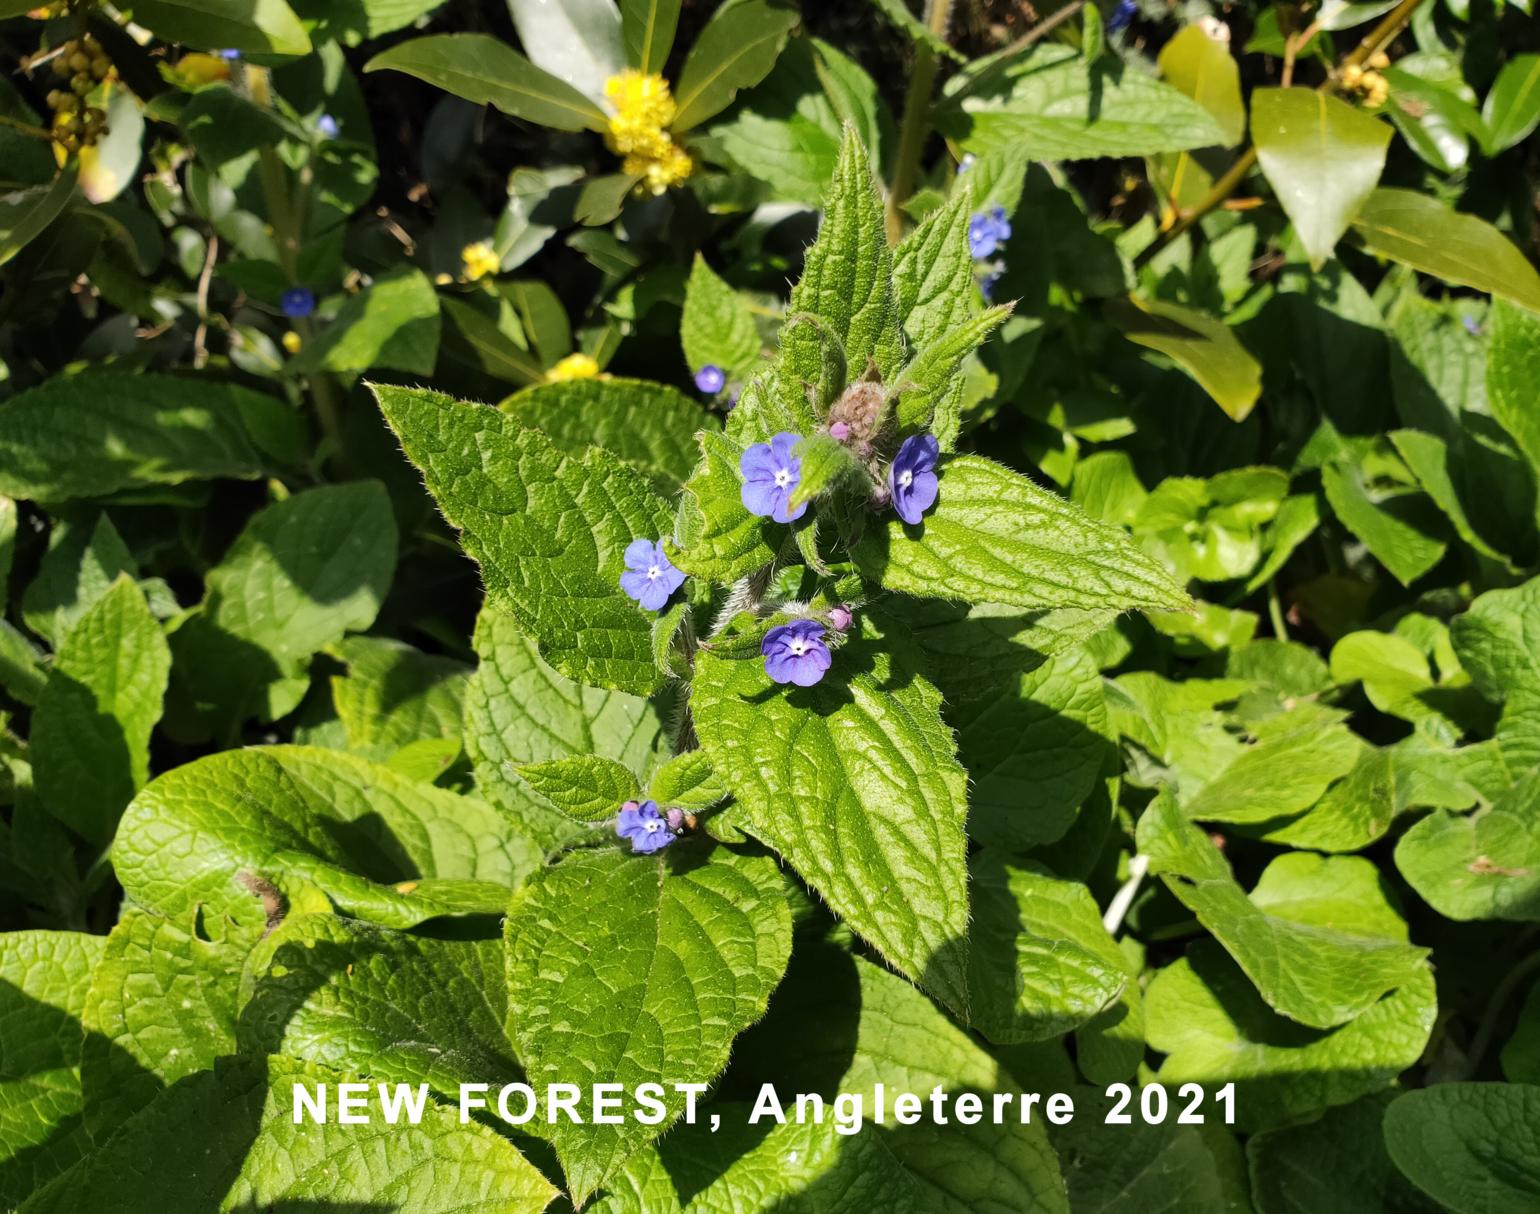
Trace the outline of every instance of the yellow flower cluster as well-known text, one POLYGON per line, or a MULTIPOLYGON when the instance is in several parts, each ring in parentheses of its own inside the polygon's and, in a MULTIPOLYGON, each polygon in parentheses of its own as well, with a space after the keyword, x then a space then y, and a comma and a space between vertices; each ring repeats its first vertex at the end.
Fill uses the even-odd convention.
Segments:
POLYGON ((667 129, 675 119, 677 110, 667 81, 659 75, 627 70, 606 81, 605 96, 614 108, 606 141, 610 149, 623 157, 622 172, 641 178, 643 186, 654 194, 660 194, 690 176, 695 165, 688 152, 675 142, 667 129))
POLYGON ((574 353, 560 360, 546 372, 547 382, 555 382, 596 377, 599 373, 599 366, 595 359, 584 353, 574 353))
POLYGON ((1356 65, 1350 65, 1342 69, 1339 82, 1344 89, 1361 95, 1365 105, 1371 108, 1377 108, 1385 104, 1389 94, 1389 83, 1379 70, 1389 66, 1389 57, 1379 50, 1369 60, 1368 70, 1356 65))
POLYGON ((469 281, 476 281, 498 271, 501 266, 501 259, 489 243, 482 241, 465 246, 461 252, 464 278, 469 281))

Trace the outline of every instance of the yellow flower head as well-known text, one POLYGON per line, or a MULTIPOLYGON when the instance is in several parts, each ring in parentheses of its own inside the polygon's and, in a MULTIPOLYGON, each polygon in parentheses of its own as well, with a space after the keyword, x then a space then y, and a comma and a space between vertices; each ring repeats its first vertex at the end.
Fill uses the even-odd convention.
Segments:
POLYGON ((497 272, 501 266, 501 259, 489 243, 483 241, 467 245, 462 250, 462 258, 464 277, 470 281, 475 281, 497 272))
POLYGON ((553 382, 596 377, 599 373, 599 366, 595 359, 584 353, 574 353, 562 359, 547 371, 546 378, 548 382, 553 382))
POLYGON ((284 349, 291 355, 297 354, 301 348, 303 343, 299 334, 292 330, 284 332, 281 339, 284 349))
POLYGON ((605 95, 615 110, 609 121, 608 143, 612 150, 622 155, 634 153, 655 158, 663 155, 671 141, 666 131, 676 117, 676 108, 668 83, 662 76, 628 70, 608 79, 605 86, 605 95))
POLYGON ((657 195, 688 178, 694 169, 694 162, 689 153, 677 145, 671 145, 667 152, 658 158, 646 158, 628 155, 622 165, 624 173, 640 176, 643 180, 640 186, 657 195))
POLYGON ((689 154, 674 141, 667 129, 678 114, 668 83, 662 76, 629 70, 607 80, 605 96, 614 108, 606 138, 607 147, 623 158, 623 172, 641 178, 640 187, 658 195, 688 177, 695 166, 689 154))

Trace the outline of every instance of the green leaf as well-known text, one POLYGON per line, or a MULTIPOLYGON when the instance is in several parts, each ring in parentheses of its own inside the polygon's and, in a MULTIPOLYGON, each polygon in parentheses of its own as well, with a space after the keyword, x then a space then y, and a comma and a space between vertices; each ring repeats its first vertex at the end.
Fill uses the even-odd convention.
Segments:
MULTIPOLYGON (((447 296, 440 300, 443 316, 449 327, 444 333, 446 356, 467 362, 494 377, 518 385, 538 384, 543 381, 545 372, 541 362, 528 349, 514 341, 498 322, 466 302, 447 296)), ((505 317, 506 322, 518 331, 516 321, 505 317)))
POLYGON ((673 44, 682 0, 622 0, 621 11, 623 38, 629 64, 643 73, 661 73, 673 44))
POLYGON ((914 15, 907 6, 906 0, 869 0, 897 30, 915 44, 928 46, 935 54, 965 63, 964 57, 928 26, 914 15))
POLYGON ((1109 758, 1108 724, 1100 674, 1088 654, 1076 642, 1110 622, 1111 611, 1057 612, 1059 622, 1068 625, 1061 635, 1054 630, 1055 613, 1031 613, 994 604, 963 608, 930 602, 910 605, 903 618, 926 655, 926 669, 942 694, 947 723, 957 732, 959 757, 970 777, 968 834, 978 841, 1016 850, 1058 840, 1071 826, 1109 758))
POLYGON ((1492 414, 1513 439, 1533 470, 1540 476, 1540 412, 1534 408, 1534 385, 1540 378, 1540 315, 1514 306, 1505 300, 1494 300, 1490 318, 1491 327, 1486 368, 1487 401, 1492 414))
POLYGON ((523 48, 537 67, 594 99, 603 98, 605 82, 625 67, 621 18, 613 0, 563 0, 558 5, 539 0, 508 0, 508 8, 523 48))
POLYGON ((122 575, 110 590, 78 620, 64 639, 32 720, 31 751, 37 794, 46 809, 89 841, 104 844, 111 838, 121 812, 148 777, 150 733, 160 716, 171 664, 168 643, 137 585, 122 575))
POLYGON ((642 475, 601 448, 591 448, 577 460, 537 432, 520 429, 516 420, 491 409, 461 404, 432 391, 377 385, 373 388, 387 419, 449 521, 462 530, 465 549, 481 566, 490 599, 511 612, 539 642, 543 658, 576 681, 646 695, 662 681, 652 654, 649 615, 624 594, 619 584, 624 549, 637 538, 654 538, 666 534, 668 510, 642 475))
POLYGON ((1279 857, 1266 869, 1249 899, 1234 880, 1222 856, 1199 828, 1184 820, 1171 797, 1162 794, 1140 816, 1138 849, 1150 857, 1150 868, 1231 954, 1271 1008, 1302 1024, 1322 1029, 1344 1024, 1363 1013, 1388 992, 1416 983, 1425 970, 1426 950, 1405 944, 1406 927, 1383 900, 1374 866, 1355 857, 1318 858, 1301 852, 1279 857), (1324 890, 1351 880, 1356 887, 1356 905, 1329 900, 1324 890))
POLYGON ((624 801, 636 799, 640 790, 636 776, 627 768, 614 760, 591 755, 582 755, 523 765, 517 771, 532 789, 569 817, 580 822, 595 822, 614 816, 624 801))
POLYGON ((57 647, 80 617, 107 593, 120 574, 137 575, 137 564, 106 512, 99 514, 90 530, 78 523, 58 520, 49 537, 49 548, 40 563, 37 574, 21 598, 22 617, 28 628, 57 647))
POLYGON ((81 932, 12 930, 0 935, 0 1018, 6 1026, 0 1053, 0 1201, 11 1207, 22 1202, 33 1189, 71 1166, 91 1148, 80 1121, 82 1105, 79 1071, 83 1034, 80 1022, 92 968, 103 955, 105 938, 81 932))
POLYGON ((1234 1081, 1236 1124, 1243 1131, 1270 1129, 1389 1086, 1402 1071, 1419 1061, 1438 1012, 1433 980, 1425 966, 1415 972, 1412 982, 1370 1006, 1355 1019, 1335 1029, 1321 1030, 1295 1023, 1269 1010, 1246 976, 1214 941, 1199 941, 1185 957, 1157 972, 1145 990, 1146 1033, 1150 1047, 1167 1055, 1155 1078, 1170 1089, 1184 1082, 1199 1082, 1210 1091, 1234 1081))
POLYGON ((684 62, 674 91, 677 103, 677 114, 671 130, 680 134, 709 119, 727 107, 739 91, 759 83, 770 72, 791 30, 801 20, 795 8, 766 0, 742 0, 738 3, 720 8, 701 31, 684 62))
POLYGON ((422 652, 405 643, 381 637, 349 637, 337 647, 338 656, 348 665, 348 675, 331 678, 332 701, 344 730, 348 748, 368 758, 384 762, 406 745, 428 739, 460 739, 462 706, 470 669, 455 659, 422 652))
POLYGON ((1495 227, 1473 215, 1453 211, 1434 198, 1411 190, 1384 188, 1373 191, 1352 223, 1368 250, 1444 280, 1501 297, 1534 311, 1540 311, 1540 274, 1519 249, 1495 227))
POLYGON ((14 497, 53 501, 112 494, 120 490, 223 477, 254 479, 264 474, 264 462, 249 436, 243 417, 279 407, 270 397, 208 379, 91 371, 53 379, 0 404, 0 491, 14 497))
POLYGON ((827 434, 815 434, 800 443, 797 452, 801 462, 801 476, 788 501, 791 509, 829 493, 843 482, 860 478, 870 484, 864 474, 864 466, 850 449, 827 434))
POLYGON ((914 671, 908 655, 892 650, 896 634, 880 643, 869 621, 835 653, 833 670, 817 687, 786 692, 772 686, 758 660, 735 660, 704 651, 698 659, 691 704, 703 750, 740 805, 744 827, 781 853, 848 924, 899 969, 956 1010, 967 1007, 966 782, 950 732, 940 720, 940 695, 914 671))
POLYGON ((216 1058, 235 1052, 235 1025, 241 997, 240 981, 243 966, 262 929, 254 924, 243 927, 221 916, 190 912, 178 921, 129 907, 112 930, 99 963, 92 970, 82 1018, 87 1034, 80 1064, 86 1126, 94 1139, 102 1143, 169 1084, 214 1065, 216 1058), (209 930, 221 933, 216 939, 206 937, 209 930))
POLYGON ((1395 853, 1397 868, 1420 896, 1445 917, 1460 921, 1483 919, 1540 921, 1540 774, 1531 773, 1510 791, 1497 799, 1488 809, 1466 816, 1439 810, 1418 822, 1398 842, 1395 853))
POLYGON ((998 603, 1027 607, 1181 610, 1188 601, 1182 590, 1158 564, 1138 549, 1123 530, 1097 521, 1072 504, 1005 468, 980 457, 963 455, 942 460, 938 503, 915 528, 894 518, 879 526, 873 519, 853 554, 863 573, 889 588, 922 597, 998 603))
POLYGON ((727 436, 708 431, 697 436, 703 461, 686 483, 678 505, 669 556, 679 569, 698 577, 720 583, 731 583, 776 559, 782 529, 766 517, 753 515, 742 505, 739 465, 743 449, 727 436))
POLYGON ((323 371, 345 374, 360 373, 372 369, 391 369, 424 376, 432 375, 437 359, 440 331, 439 302, 431 282, 421 270, 406 266, 378 278, 366 290, 349 297, 333 320, 288 364, 293 372, 303 375, 323 371))
POLYGON ((761 340, 747 303, 713 271, 701 255, 697 253, 686 285, 681 330, 681 340, 688 369, 694 372, 707 365, 716 365, 726 372, 729 379, 742 378, 760 358, 761 340))
POLYGON ((1115 1100, 1104 1091, 1072 1088, 1077 1115, 1065 1126, 1048 1125, 1051 1140, 1061 1157, 1072 1210, 1092 1214, 1230 1214, 1251 1208, 1232 1193, 1233 1183, 1226 1175, 1227 1151, 1238 1153, 1232 1139, 1221 1131, 1179 1124, 1174 1116, 1154 1125, 1133 1114, 1130 1124, 1109 1129, 1106 1120, 1115 1100))
POLYGON ((277 1058, 234 1058, 180 1081, 122 1126, 109 1144, 25 1203, 26 1214, 69 1214, 83 1210, 197 1210, 229 1214, 266 1209, 368 1209, 381 1203, 417 1214, 539 1214, 556 1194, 540 1173, 494 1130, 478 1124, 461 1124, 453 1108, 428 1102, 419 1123, 388 1124, 377 1110, 367 1124, 342 1124, 337 1118, 338 1084, 353 1077, 277 1058), (314 1090, 326 1083, 329 1117, 325 1124, 294 1124, 295 1084, 314 1090))
POLYGON ((135 21, 165 41, 210 50, 227 48, 250 52, 268 52, 286 55, 304 55, 312 49, 310 40, 294 11, 282 0, 134 0, 133 13, 135 21))
POLYGON ((1000 1043, 1053 1039, 1085 1023, 1117 997, 1129 979, 1123 957, 1103 926, 1100 913, 1087 888, 1078 882, 1061 880, 1039 868, 1009 866, 986 851, 972 861, 971 916, 969 947, 971 1024, 989 1040, 1000 1043))
POLYGON ((76 191, 77 171, 68 165, 48 185, 26 186, 0 195, 0 266, 5 265, 38 236, 62 213, 76 191))
POLYGON ((1522 1214, 1535 1208, 1540 1196, 1540 1085, 1452 1082, 1400 1094, 1386 1112, 1384 1122, 1385 1146, 1398 1168, 1422 1190, 1455 1214, 1522 1214))
POLYGON ((954 78, 936 112, 936 124, 943 134, 979 156, 1012 148, 1037 160, 1067 160, 1144 155, 1224 144, 1225 132, 1202 105, 1144 72, 1103 61, 1089 66, 1075 49, 1047 42, 1032 47, 1026 53, 985 62, 987 66, 954 78))
POLYGON ((1388 434, 1395 449, 1422 488, 1450 522, 1459 538, 1482 555, 1506 565, 1509 560, 1487 543, 1475 530, 1462 501, 1454 478, 1461 472, 1456 452, 1441 438, 1415 430, 1395 430, 1388 434))
POLYGON ((971 179, 964 177, 945 206, 930 213, 893 251, 895 306, 911 344, 918 349, 927 348, 967 320, 976 309, 977 290, 968 239, 968 230, 975 203, 971 179))
POLYGON ((775 863, 767 858, 738 856, 717 847, 704 862, 671 871, 663 856, 643 858, 612 850, 573 854, 516 894, 508 910, 506 937, 510 1028, 532 1083, 616 1083, 633 1092, 641 1082, 663 1085, 668 1114, 662 1125, 648 1126, 629 1119, 619 1126, 557 1124, 548 1131, 578 1205, 683 1112, 683 1098, 671 1085, 684 1082, 710 1083, 725 1064, 733 1037, 760 1017, 789 960, 791 920, 775 863))
POLYGON ((519 834, 507 817, 485 803, 413 781, 345 752, 294 746, 270 746, 224 751, 173 769, 147 785, 127 809, 111 855, 118 876, 135 903, 180 920, 202 902, 210 910, 251 919, 250 889, 266 881, 291 900, 319 888, 343 911, 393 926, 409 926, 438 915, 466 911, 495 912, 512 887, 540 863, 543 852, 519 834))
POLYGON ((1308 703, 1253 725, 1254 741, 1231 760, 1221 772, 1191 792, 1189 781, 1178 794, 1182 811, 1191 820, 1259 825, 1303 812, 1314 806, 1332 783, 1353 771, 1363 747, 1356 735, 1332 715, 1308 703))
MULTIPOLYGON (((991 1106, 989 1093, 1055 1089, 1069 1078, 1022 1082, 910 983, 871 962, 825 944, 798 944, 797 955, 762 1024, 739 1040, 734 1067, 755 1083, 774 1083, 791 1115, 791 1092, 816 1092, 831 1102, 838 1094, 860 1094, 871 1111, 878 1083, 885 1087, 890 1110, 895 1093, 980 1093, 983 1110, 991 1106)), ((1007 1108, 1000 1124, 993 1124, 987 1110, 979 1124, 932 1124, 928 1117, 913 1127, 888 1127, 876 1137, 884 1152, 880 1175, 906 1174, 918 1188, 917 1197, 903 1187, 896 1205, 848 1206, 836 1200, 847 1192, 841 1188, 821 1202, 815 1189, 806 1209, 847 1211, 893 1208, 906 1214, 972 1214, 976 1211, 1029 1211, 1033 1214, 1068 1214, 1063 1182, 1040 1116, 1023 1125, 1017 1108, 1007 1108)), ((672 1135, 661 1143, 665 1157, 672 1135)))
POLYGON ((1261 167, 1295 229, 1313 268, 1321 267, 1379 181, 1393 128, 1328 93, 1305 88, 1257 88, 1252 95, 1251 131, 1261 167))
POLYGON ((1514 56, 1504 64, 1490 90, 1483 105, 1482 116, 1486 129, 1483 144, 1488 155, 1494 156, 1526 139, 1540 124, 1540 54, 1523 54, 1514 56))
POLYGON ((1540 1078, 1540 983, 1532 984, 1520 1010, 1515 1030, 1501 1051, 1501 1063, 1504 1076, 1514 1082, 1533 1083, 1540 1078))
POLYGON ((313 23, 312 34, 316 43, 338 40, 351 47, 413 24, 420 18, 440 7, 446 0, 361 0, 356 4, 339 6, 327 0, 291 0, 292 7, 303 20, 313 23))
POLYGON ((1440 1214, 1443 1208, 1426 1197, 1399 1172, 1388 1153, 1382 1128, 1390 1098, 1388 1093, 1369 1096, 1329 1111, 1314 1121, 1268 1131, 1252 1137, 1247 1145, 1253 1199, 1259 1214, 1357 1214, 1366 1209, 1384 1210, 1386 1214, 1440 1214))
MULTIPOLYGON (((1221 133, 1222 147, 1234 147, 1246 132, 1247 115, 1240 88, 1239 69, 1226 41, 1213 37, 1202 22, 1183 27, 1161 50, 1157 60, 1161 74, 1173 87, 1202 106, 1213 118, 1221 133)), ((1253 99, 1265 91, 1258 90, 1253 99)))
POLYGON ((222 728, 253 715, 269 721, 289 712, 305 689, 301 676, 311 655, 341 640, 346 632, 367 630, 376 618, 396 567, 397 531, 388 496, 377 481, 314 488, 278 502, 255 514, 217 567, 207 574, 205 602, 170 637, 179 681, 173 690, 222 728))
POLYGON ((778 366, 782 396, 790 407, 807 410, 803 384, 818 384, 823 377, 824 341, 834 341, 852 378, 860 376, 871 358, 886 381, 898 372, 904 345, 893 284, 893 260, 887 243, 882 210, 865 151, 853 131, 847 128, 833 182, 826 195, 824 219, 816 243, 806 252, 802 277, 791 292, 787 316, 817 318, 814 323, 788 324, 783 328, 778 366))
POLYGON ((1343 459, 1326 464, 1321 470, 1325 495, 1339 521, 1364 543, 1369 550, 1402 585, 1409 585, 1434 567, 1447 551, 1447 541, 1443 536, 1443 522, 1426 496, 1416 493, 1395 492, 1375 497, 1365 484, 1363 469, 1354 461, 1343 459))
POLYGON ((480 613, 473 641, 480 662, 465 694, 465 743, 482 794, 506 810, 536 841, 551 846, 571 832, 571 824, 546 806, 517 774, 519 766, 574 755, 595 754, 620 761, 631 771, 645 772, 667 747, 658 713, 644 698, 572 683, 540 659, 535 643, 524 635, 512 618, 488 605, 480 613))
POLYGON ((655 773, 647 795, 663 806, 676 806, 689 810, 701 810, 711 807, 728 796, 727 790, 711 767, 704 750, 695 750, 678 755, 661 765, 655 773))
POLYGON ((997 305, 963 322, 930 343, 919 348, 899 376, 900 395, 896 411, 897 425, 905 432, 933 428, 941 435, 940 413, 944 408, 943 403, 957 386, 962 361, 983 343, 994 330, 1008 318, 1014 305, 997 305))
POLYGON ((467 33, 429 36, 403 42, 374 56, 365 66, 364 71, 397 70, 416 77, 478 105, 491 104, 510 116, 558 130, 575 131, 586 129, 606 132, 609 119, 598 105, 569 84, 539 68, 496 38, 482 34, 467 33))
POLYGON ((601 447, 641 469, 666 493, 673 495, 693 472, 698 456, 695 434, 702 430, 718 430, 720 423, 692 400, 668 385, 621 378, 588 378, 538 385, 509 397, 498 406, 526 429, 541 431, 557 447, 579 456, 589 447, 601 447))
POLYGON ((1260 397, 1262 369, 1228 325, 1200 311, 1162 300, 1131 298, 1108 300, 1104 306, 1108 319, 1131 341, 1169 357, 1213 399, 1233 421, 1244 421, 1260 397))
POLYGON ((489 1083, 493 1089, 523 1079, 504 1029, 507 1014, 503 951, 499 939, 443 939, 392 930, 328 914, 308 914, 290 918, 264 938, 247 965, 251 989, 234 1029, 242 1054, 277 1054, 390 1083, 425 1084, 454 1103, 461 1083, 489 1083))

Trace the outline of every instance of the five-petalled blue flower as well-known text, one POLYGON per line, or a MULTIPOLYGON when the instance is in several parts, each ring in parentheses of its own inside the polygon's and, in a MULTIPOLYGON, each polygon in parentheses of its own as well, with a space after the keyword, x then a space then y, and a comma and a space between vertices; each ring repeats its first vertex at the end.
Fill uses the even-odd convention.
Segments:
POLYGON ((939 455, 939 443, 933 435, 926 433, 904 439, 889 469, 888 482, 892 503, 896 512, 905 523, 918 524, 924 512, 935 503, 938 495, 938 479, 936 468, 939 455))
POLYGON ((790 498, 800 482, 801 460, 792 452, 803 441, 800 435, 782 432, 775 435, 768 444, 760 443, 749 446, 740 459, 740 471, 745 480, 740 493, 743 506, 756 516, 767 516, 780 523, 787 523, 799 519, 807 509, 807 502, 800 503, 795 510, 790 510, 790 498))
POLYGON ((832 664, 831 654, 823 639, 826 630, 822 624, 810 619, 797 619, 769 630, 762 642, 761 649, 767 674, 776 683, 807 687, 818 683, 832 664))
POLYGON ((694 378, 694 382, 698 390, 705 395, 714 396, 722 391, 726 383, 726 375, 722 368, 714 364, 706 364, 696 371, 694 378))
POLYGON ((617 816, 616 827, 617 835, 630 841, 634 853, 650 854, 663 848, 676 839, 664 817, 660 812, 655 801, 649 799, 639 804, 635 801, 628 801, 623 804, 617 816))
POLYGON ((334 139, 338 136, 340 128, 337 119, 331 115, 322 113, 316 124, 316 130, 323 137, 327 139, 334 139))
POLYGON ((968 239, 971 256, 977 261, 991 257, 1011 237, 1012 229, 1004 207, 998 205, 987 211, 977 212, 971 218, 968 230, 968 239))
POLYGON ((661 610, 669 598, 683 583, 686 575, 671 564, 659 542, 638 538, 628 545, 623 555, 626 570, 619 579, 622 589, 645 609, 653 611, 661 610))
POLYGON ((301 319, 311 316, 315 309, 316 301, 314 293, 308 287, 296 286, 284 291, 280 299, 280 307, 284 315, 292 319, 301 319))

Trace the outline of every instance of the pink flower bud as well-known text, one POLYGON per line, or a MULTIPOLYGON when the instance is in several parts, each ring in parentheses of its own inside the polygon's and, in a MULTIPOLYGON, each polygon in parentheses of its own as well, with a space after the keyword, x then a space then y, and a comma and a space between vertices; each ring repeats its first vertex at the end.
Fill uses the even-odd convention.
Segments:
POLYGON ((829 430, 830 435, 838 441, 843 442, 850 436, 850 427, 845 421, 837 421, 830 425, 829 430))
POLYGON ((848 606, 840 605, 831 609, 829 613, 829 622, 835 630, 842 633, 848 630, 853 622, 853 613, 848 606))
POLYGON ((666 809, 665 818, 668 826, 671 830, 676 831, 680 829, 684 819, 684 811, 676 806, 666 809))

